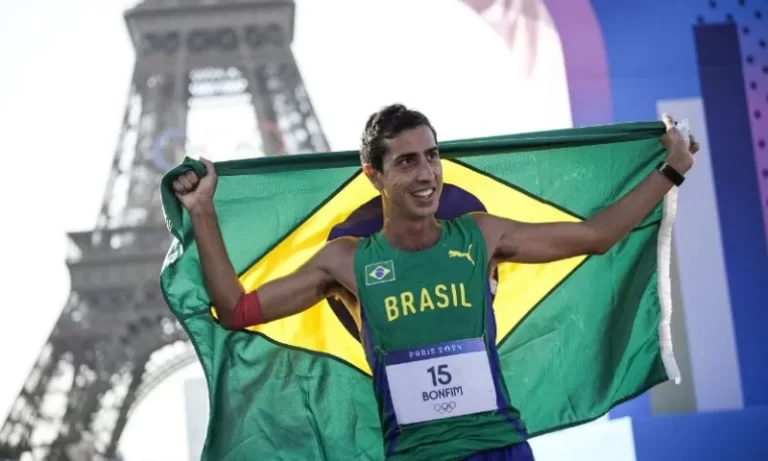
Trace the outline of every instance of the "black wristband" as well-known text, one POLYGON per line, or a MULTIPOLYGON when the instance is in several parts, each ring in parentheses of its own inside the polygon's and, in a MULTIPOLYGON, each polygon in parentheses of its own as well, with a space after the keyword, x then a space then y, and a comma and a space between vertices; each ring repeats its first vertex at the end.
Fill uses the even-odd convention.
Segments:
POLYGON ((685 177, 681 174, 669 164, 665 162, 660 162, 657 167, 657 171, 658 171, 672 182, 674 185, 679 187, 684 181, 685 177))

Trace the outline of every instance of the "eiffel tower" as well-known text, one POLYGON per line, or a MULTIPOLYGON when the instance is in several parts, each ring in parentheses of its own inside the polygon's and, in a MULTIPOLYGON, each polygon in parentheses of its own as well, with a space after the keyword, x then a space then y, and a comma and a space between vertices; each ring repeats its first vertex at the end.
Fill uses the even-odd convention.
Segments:
POLYGON ((185 156, 188 104, 196 99, 238 97, 249 99, 254 111, 264 155, 330 150, 306 91, 290 47, 293 37, 295 6, 293 0, 147 0, 126 11, 124 17, 137 55, 131 87, 103 204, 94 231, 70 233, 72 251, 67 260, 72 286, 70 297, 0 430, 0 460, 32 460, 73 461, 118 459, 117 446, 131 412, 146 394, 173 372, 197 360, 186 335, 166 307, 159 289, 159 271, 171 239, 164 225, 159 196, 159 181, 163 173, 185 156))

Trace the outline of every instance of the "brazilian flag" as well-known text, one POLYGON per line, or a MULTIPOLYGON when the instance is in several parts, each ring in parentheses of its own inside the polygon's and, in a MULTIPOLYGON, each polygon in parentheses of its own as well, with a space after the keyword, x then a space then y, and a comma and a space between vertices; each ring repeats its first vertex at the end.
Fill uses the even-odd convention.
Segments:
MULTIPOLYGON (((171 183, 181 172, 193 169, 202 174, 203 166, 188 158, 162 179, 162 199, 168 228, 175 238, 162 269, 161 285, 168 306, 191 338, 207 378, 210 403, 210 421, 202 459, 211 461, 268 460, 382 460, 384 455, 370 371, 360 342, 357 323, 336 300, 325 300, 299 315, 240 331, 228 331, 217 324, 215 309, 204 286, 190 220, 173 194, 171 183)), ((618 404, 678 375, 671 347, 670 246, 676 194, 674 189, 622 240, 604 255, 573 258, 549 264, 500 264, 494 300, 499 355, 512 404, 519 409, 533 436, 596 419, 618 404)), ((645 178, 667 154, 659 140, 665 130, 662 123, 648 122, 573 129, 440 143, 445 185, 437 218, 449 219, 467 212, 483 211, 525 222, 582 221, 615 202, 645 178)), ((337 152, 221 162, 214 165, 220 177, 214 200, 228 254, 248 291, 297 269, 328 241, 343 236, 367 236, 382 229, 381 200, 360 169, 358 152, 337 152)))

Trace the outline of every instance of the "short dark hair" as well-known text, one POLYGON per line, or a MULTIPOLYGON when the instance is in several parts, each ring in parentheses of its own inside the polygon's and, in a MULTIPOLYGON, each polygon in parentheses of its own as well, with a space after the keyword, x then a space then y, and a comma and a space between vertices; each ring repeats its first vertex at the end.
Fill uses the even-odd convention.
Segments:
POLYGON ((407 130, 422 126, 428 126, 437 140, 436 131, 428 119, 423 113, 408 108, 402 104, 392 104, 381 109, 371 115, 368 119, 361 139, 360 158, 363 164, 369 163, 380 172, 383 168, 383 158, 386 153, 385 139, 390 139, 407 130))

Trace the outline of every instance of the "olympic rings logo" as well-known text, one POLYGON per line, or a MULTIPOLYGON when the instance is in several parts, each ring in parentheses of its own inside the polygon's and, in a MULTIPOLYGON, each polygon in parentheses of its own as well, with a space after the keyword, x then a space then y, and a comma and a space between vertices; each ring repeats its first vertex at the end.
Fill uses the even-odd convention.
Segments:
POLYGON ((451 413, 456 407, 456 402, 452 401, 448 402, 438 403, 434 405, 434 410, 440 414, 451 413))
POLYGON ((152 160, 157 168, 162 171, 167 171, 173 168, 175 165, 170 163, 165 157, 164 148, 169 141, 173 139, 182 139, 186 141, 185 132, 180 128, 169 128, 162 132, 156 139, 152 149, 152 160))

